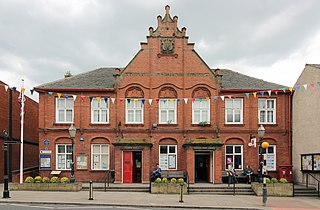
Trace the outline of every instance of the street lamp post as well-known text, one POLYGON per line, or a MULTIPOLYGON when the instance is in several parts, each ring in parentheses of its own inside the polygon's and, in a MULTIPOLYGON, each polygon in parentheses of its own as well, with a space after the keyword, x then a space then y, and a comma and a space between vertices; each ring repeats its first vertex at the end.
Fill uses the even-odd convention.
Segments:
POLYGON ((76 129, 73 125, 72 123, 68 130, 69 132, 70 137, 72 142, 72 155, 71 170, 71 175, 70 182, 73 183, 75 182, 74 171, 74 139, 76 135, 76 129))
POLYGON ((4 140, 4 183, 3 198, 10 198, 9 193, 9 189, 8 184, 9 180, 8 169, 8 164, 7 155, 8 147, 6 141, 9 135, 8 131, 4 130, 3 132, 4 140))
POLYGON ((261 124, 258 130, 259 142, 259 178, 259 183, 263 183, 262 194, 262 200, 263 206, 266 206, 267 198, 267 194, 266 179, 264 175, 263 177, 263 162, 262 153, 262 149, 267 149, 269 145, 267 142, 262 142, 263 136, 264 138, 265 130, 264 128, 261 124))
POLYGON ((258 128, 259 146, 259 183, 262 183, 262 174, 263 166, 262 149, 262 140, 264 136, 265 132, 265 127, 264 129, 263 125, 259 125, 261 126, 258 128))

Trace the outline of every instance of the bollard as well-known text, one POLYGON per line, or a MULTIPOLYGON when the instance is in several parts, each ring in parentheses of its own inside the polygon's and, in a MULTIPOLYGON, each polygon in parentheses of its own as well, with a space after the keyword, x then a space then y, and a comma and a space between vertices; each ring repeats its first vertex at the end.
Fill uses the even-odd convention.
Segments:
POLYGON ((180 183, 180 198, 179 202, 184 202, 183 199, 183 187, 184 183, 180 183))
POLYGON ((263 206, 266 206, 267 198, 267 192, 266 181, 266 177, 264 177, 263 180, 263 190, 262 188, 263 192, 262 198, 263 206))
POLYGON ((89 188, 89 200, 93 200, 93 182, 92 181, 88 182, 90 183, 89 188))

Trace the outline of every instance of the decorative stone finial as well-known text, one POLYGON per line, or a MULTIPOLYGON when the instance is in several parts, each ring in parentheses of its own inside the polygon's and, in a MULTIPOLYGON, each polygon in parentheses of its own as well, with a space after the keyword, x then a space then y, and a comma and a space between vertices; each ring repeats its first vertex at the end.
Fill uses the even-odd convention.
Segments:
POLYGON ((168 5, 165 6, 166 14, 169 15, 170 13, 170 6, 168 5))

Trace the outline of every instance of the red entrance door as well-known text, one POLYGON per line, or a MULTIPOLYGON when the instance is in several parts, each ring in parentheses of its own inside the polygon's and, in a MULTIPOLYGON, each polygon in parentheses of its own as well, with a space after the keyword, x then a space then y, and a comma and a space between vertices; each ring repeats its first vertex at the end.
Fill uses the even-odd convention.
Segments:
POLYGON ((133 156, 131 151, 123 151, 123 183, 132 183, 132 172, 133 160, 133 156))

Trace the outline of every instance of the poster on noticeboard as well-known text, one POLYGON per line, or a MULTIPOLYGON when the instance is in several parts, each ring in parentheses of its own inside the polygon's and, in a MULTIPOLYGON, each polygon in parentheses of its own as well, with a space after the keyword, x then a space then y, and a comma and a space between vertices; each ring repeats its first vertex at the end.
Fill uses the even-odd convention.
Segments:
POLYGON ((312 154, 302 154, 301 157, 301 170, 304 171, 316 172, 320 172, 320 154, 318 153, 314 153, 312 154))

